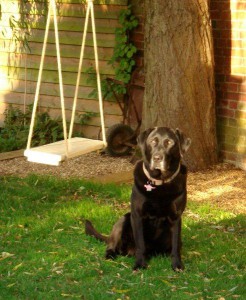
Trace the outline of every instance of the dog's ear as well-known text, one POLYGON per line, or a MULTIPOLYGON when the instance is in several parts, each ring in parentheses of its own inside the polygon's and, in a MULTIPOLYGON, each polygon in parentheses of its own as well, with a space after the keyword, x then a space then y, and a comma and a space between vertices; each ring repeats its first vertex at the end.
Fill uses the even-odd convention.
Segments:
POLYGON ((141 132, 137 138, 137 142, 143 156, 144 158, 145 156, 145 142, 149 135, 154 129, 155 128, 150 128, 146 130, 142 132, 141 132))
POLYGON ((180 144, 180 148, 181 156, 185 154, 183 153, 186 153, 189 148, 191 144, 191 139, 184 136, 184 134, 177 128, 175 132, 175 133, 178 138, 180 144))
POLYGON ((142 147, 144 144, 146 140, 149 135, 154 129, 155 128, 150 128, 146 130, 142 132, 141 132, 137 138, 137 142, 140 147, 142 147))

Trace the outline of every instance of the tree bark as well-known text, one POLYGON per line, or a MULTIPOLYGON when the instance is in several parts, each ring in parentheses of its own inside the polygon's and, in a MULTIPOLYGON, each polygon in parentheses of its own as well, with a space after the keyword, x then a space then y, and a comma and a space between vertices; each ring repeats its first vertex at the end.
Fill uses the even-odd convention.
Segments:
POLYGON ((166 126, 180 129, 192 139, 192 145, 186 156, 186 162, 191 170, 196 170, 205 168, 217 162, 217 150, 215 116, 215 103, 214 70, 212 35, 208 4, 207 0, 145 0, 145 92, 144 96, 142 129, 155 126, 166 126))

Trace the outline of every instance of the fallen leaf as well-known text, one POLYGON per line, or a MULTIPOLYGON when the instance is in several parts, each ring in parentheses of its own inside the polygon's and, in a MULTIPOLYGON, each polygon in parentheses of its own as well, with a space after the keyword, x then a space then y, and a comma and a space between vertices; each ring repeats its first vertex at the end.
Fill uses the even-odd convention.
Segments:
POLYGON ((120 264, 124 267, 128 269, 129 269, 129 266, 122 262, 120 264))
POLYGON ((20 268, 23 264, 24 263, 21 263, 17 265, 12 269, 15 271, 20 268))
POLYGON ((70 226, 68 227, 75 230, 81 230, 81 228, 80 227, 70 226))
POLYGON ((200 253, 196 251, 188 251, 188 254, 191 255, 197 256, 201 256, 201 253, 200 253))
POLYGON ((165 280, 161 280, 161 281, 169 286, 171 286, 173 285, 169 282, 165 280))
POLYGON ((2 252, 1 255, 0 261, 8 258, 13 256, 15 255, 7 252, 2 252))
POLYGON ((219 225, 211 225, 213 226, 209 226, 214 229, 220 230, 224 229, 224 227, 219 225))
POLYGON ((64 272, 63 271, 64 264, 58 265, 57 266, 55 262, 53 265, 53 267, 51 271, 59 275, 60 275, 64 272))
POLYGON ((77 295, 71 294, 62 293, 61 295, 62 297, 71 298, 80 298, 81 299, 82 298, 81 295, 77 295))
POLYGON ((125 290, 121 289, 123 290, 120 289, 112 288, 112 291, 115 293, 124 294, 130 291, 130 289, 123 289, 125 290))
POLYGON ((7 252, 2 252, 1 256, 2 254, 2 258, 6 258, 14 256, 15 255, 7 252))
POLYGON ((33 273, 27 272, 23 272, 23 274, 33 276, 35 274, 33 273))
POLYGON ((228 291, 230 292, 234 292, 238 287, 239 286, 236 286, 232 288, 228 291))

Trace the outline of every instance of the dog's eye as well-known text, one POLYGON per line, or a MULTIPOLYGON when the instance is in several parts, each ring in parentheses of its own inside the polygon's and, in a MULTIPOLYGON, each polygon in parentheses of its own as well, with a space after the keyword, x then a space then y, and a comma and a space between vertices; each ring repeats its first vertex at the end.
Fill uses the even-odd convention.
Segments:
POLYGON ((169 146, 173 145, 173 141, 169 139, 165 139, 164 141, 164 145, 165 147, 169 147, 169 146))
POLYGON ((155 139, 154 138, 151 142, 152 147, 153 146, 156 146, 157 144, 157 140, 155 139))

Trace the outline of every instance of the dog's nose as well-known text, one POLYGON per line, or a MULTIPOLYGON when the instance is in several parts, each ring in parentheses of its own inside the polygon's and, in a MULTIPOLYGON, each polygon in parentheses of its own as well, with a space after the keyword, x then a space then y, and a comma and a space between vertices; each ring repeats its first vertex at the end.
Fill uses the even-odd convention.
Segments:
POLYGON ((155 162, 159 162, 163 160, 163 156, 159 154, 157 154, 153 156, 154 163, 155 162))

